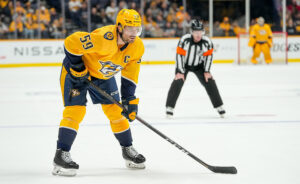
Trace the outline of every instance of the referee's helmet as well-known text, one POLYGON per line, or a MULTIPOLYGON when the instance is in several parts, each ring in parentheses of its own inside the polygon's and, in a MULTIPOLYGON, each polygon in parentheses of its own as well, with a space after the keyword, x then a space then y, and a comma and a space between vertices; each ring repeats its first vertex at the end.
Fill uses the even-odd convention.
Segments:
POLYGON ((194 19, 191 21, 191 27, 192 31, 197 30, 205 31, 204 30, 204 28, 203 24, 200 20, 194 19))

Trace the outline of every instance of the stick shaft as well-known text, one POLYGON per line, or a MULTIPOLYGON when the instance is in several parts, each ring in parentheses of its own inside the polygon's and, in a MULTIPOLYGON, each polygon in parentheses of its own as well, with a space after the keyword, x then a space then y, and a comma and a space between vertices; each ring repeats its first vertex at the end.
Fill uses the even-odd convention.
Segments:
MULTIPOLYGON (((189 156, 202 165, 208 169, 214 172, 218 172, 218 171, 217 167, 209 165, 194 155, 177 143, 155 128, 148 123, 140 117, 137 114, 136 118, 139 122, 143 124, 161 137, 173 145, 184 153, 189 156)), ((99 87, 92 82, 88 80, 86 82, 95 89, 102 95, 112 102, 117 105, 124 110, 127 110, 124 106, 117 101, 111 96, 104 91, 99 87)), ((225 171, 226 169, 228 167, 220 167, 218 168, 223 168, 225 171)), ((226 173, 226 171, 222 172, 222 173, 226 173)))

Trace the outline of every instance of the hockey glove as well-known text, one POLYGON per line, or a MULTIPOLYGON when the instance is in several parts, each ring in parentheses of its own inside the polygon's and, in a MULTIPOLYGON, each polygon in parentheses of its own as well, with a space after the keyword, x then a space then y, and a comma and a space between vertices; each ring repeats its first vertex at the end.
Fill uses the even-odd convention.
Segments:
POLYGON ((84 64, 81 70, 70 68, 70 77, 72 82, 76 84, 81 84, 85 82, 87 78, 88 80, 90 76, 88 71, 87 68, 85 68, 84 64))
POLYGON ((122 104, 124 105, 125 109, 126 110, 123 110, 121 114, 125 117, 131 122, 135 120, 136 119, 137 111, 138 113, 138 108, 139 98, 134 97, 136 96, 132 96, 124 100, 122 100, 122 104))

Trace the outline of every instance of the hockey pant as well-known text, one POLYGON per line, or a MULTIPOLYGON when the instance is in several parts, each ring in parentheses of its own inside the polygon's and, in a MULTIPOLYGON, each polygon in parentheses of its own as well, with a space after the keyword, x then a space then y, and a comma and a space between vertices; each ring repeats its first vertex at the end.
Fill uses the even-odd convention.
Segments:
MULTIPOLYGON (((82 121, 86 112, 86 108, 85 104, 86 102, 87 88, 80 88, 76 89, 76 93, 70 93, 74 90, 70 90, 71 87, 67 72, 63 66, 61 74, 61 87, 65 108, 63 112, 63 117, 60 123, 59 133, 58 137, 57 148, 60 148, 65 151, 69 151, 74 141, 78 131, 79 125, 82 121)), ((132 142, 131 132, 129 127, 129 123, 127 119, 123 116, 121 114, 122 109, 114 104, 107 104, 106 101, 93 91, 90 95, 92 99, 95 103, 101 102, 102 108, 103 111, 109 120, 111 128, 115 136, 119 142, 123 146, 130 146, 132 142)), ((111 91, 115 91, 114 86, 116 86, 114 78, 113 80, 101 81, 95 81, 96 85, 100 83, 101 87, 106 89, 110 93, 111 91)), ((119 98, 119 96, 114 97, 117 101, 119 98)))
POLYGON ((253 55, 251 59, 251 61, 253 64, 257 64, 259 62, 255 59, 260 56, 261 52, 263 52, 265 60, 266 63, 268 64, 272 62, 272 60, 270 52, 270 47, 268 43, 264 43, 262 44, 256 43, 254 46, 253 51, 253 55))
MULTIPOLYGON (((61 90, 65 107, 63 114, 63 118, 60 124, 60 127, 64 127, 78 131, 79 125, 83 119, 85 115, 86 111, 86 101, 87 91, 89 91, 91 97, 94 104, 98 104, 98 103, 102 104, 103 111, 107 117, 110 121, 111 129, 115 133, 123 132, 129 128, 129 124, 125 117, 124 118, 121 114, 122 109, 116 105, 111 103, 111 102, 103 97, 96 91, 91 88, 84 88, 80 86, 73 86, 70 80, 69 75, 63 65, 61 73, 61 90), (73 93, 73 88, 75 89, 76 93, 73 93)), ((114 91, 118 91, 116 82, 114 78, 106 80, 101 80, 99 79, 92 81, 97 85, 107 92, 109 94, 114 93, 113 98, 118 101, 120 101, 119 94, 114 91)))
MULTIPOLYGON (((197 77, 202 85, 205 89, 209 97, 214 108, 216 108, 224 104, 219 93, 216 83, 214 79, 209 79, 207 83, 205 80, 204 75, 204 71, 202 70, 195 70, 197 71, 192 71, 197 77)), ((184 83, 185 82, 181 79, 177 80, 173 80, 173 81, 169 90, 167 98, 166 106, 169 107, 175 108, 176 103, 184 83)), ((189 72, 186 72, 185 75, 185 81, 188 73, 189 72)))

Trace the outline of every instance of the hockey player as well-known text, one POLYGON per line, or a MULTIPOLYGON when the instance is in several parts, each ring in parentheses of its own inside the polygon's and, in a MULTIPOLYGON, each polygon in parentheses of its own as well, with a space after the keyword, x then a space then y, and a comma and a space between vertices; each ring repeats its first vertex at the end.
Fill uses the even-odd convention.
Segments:
POLYGON ((271 54, 270 53, 270 49, 272 46, 272 32, 270 26, 266 24, 264 24, 264 19, 263 17, 259 17, 257 20, 257 24, 253 26, 250 33, 250 37, 248 45, 249 47, 253 47, 253 55, 251 59, 251 61, 253 64, 257 64, 259 62, 255 59, 260 56, 261 52, 263 52, 266 64, 267 63, 268 64, 272 62, 271 54))
POLYGON ((187 34, 181 37, 178 44, 176 54, 176 65, 175 78, 172 83, 168 93, 166 104, 166 111, 167 117, 172 117, 175 105, 185 81, 188 73, 192 72, 196 75, 200 82, 204 87, 214 107, 220 115, 222 117, 224 117, 225 111, 223 107, 223 103, 216 84, 210 72, 212 62, 213 50, 213 43, 208 37, 204 35, 205 31, 202 22, 195 19, 191 21, 192 34, 187 34))
POLYGON ((135 97, 135 91, 139 73, 141 58, 144 52, 144 46, 142 40, 138 37, 141 32, 141 20, 140 16, 135 10, 123 9, 117 14, 116 25, 107 26, 97 29, 90 33, 84 32, 77 32, 67 37, 64 42, 65 56, 62 67, 60 81, 63 100, 65 108, 63 112, 63 118, 60 123, 57 144, 57 148, 54 160, 54 168, 52 172, 55 175, 74 176, 79 168, 79 165, 71 159, 70 150, 78 131, 80 122, 83 120, 86 112, 87 93, 88 91, 93 103, 102 105, 102 110, 110 121, 111 129, 121 146, 122 151, 122 155, 125 160, 127 167, 141 169, 145 168, 145 157, 134 149, 132 145, 132 137, 128 121, 134 121, 138 110, 138 105, 139 99, 135 97), (123 105, 128 107, 126 112, 119 107, 108 100, 85 82, 88 79, 111 95, 115 100, 120 101, 117 85, 114 75, 121 70, 121 95, 123 105))

